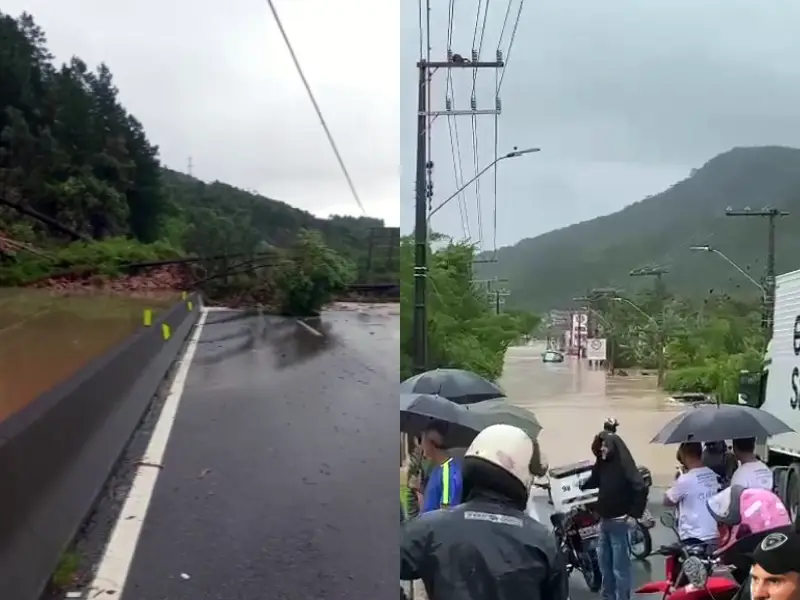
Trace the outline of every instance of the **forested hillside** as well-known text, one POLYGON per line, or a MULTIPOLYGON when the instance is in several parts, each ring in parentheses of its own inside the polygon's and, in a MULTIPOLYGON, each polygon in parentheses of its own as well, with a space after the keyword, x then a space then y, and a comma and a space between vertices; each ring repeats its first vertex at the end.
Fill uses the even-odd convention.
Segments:
POLYGON ((157 254, 195 254, 243 253, 290 244, 302 228, 321 231, 327 244, 363 267, 371 228, 384 226, 376 219, 340 217, 322 219, 278 201, 255 195, 220 182, 208 183, 161 168, 157 146, 149 139, 141 123, 120 103, 110 68, 102 63, 94 70, 78 57, 58 66, 48 50, 45 34, 28 13, 16 18, 0 13, 0 242, 23 243, 48 250, 71 241, 127 237, 142 245, 157 242, 151 249, 157 254))
POLYGON ((715 157, 688 177, 661 193, 644 199, 618 212, 547 233, 498 250, 498 264, 480 265, 480 276, 508 277, 511 293, 507 306, 538 310, 571 306, 573 297, 585 294, 588 289, 598 287, 630 288, 653 284, 645 278, 630 278, 628 274, 632 269, 645 266, 667 266, 670 271, 664 278, 669 290, 680 295, 699 297, 714 291, 739 296, 759 295, 758 289, 715 254, 689 251, 691 245, 712 244, 758 279, 763 275, 766 260, 767 236, 767 219, 725 217, 726 207, 758 209, 767 206, 785 209, 792 214, 779 220, 777 231, 777 272, 800 268, 800 155, 800 150, 782 147, 753 147, 734 149, 715 157))

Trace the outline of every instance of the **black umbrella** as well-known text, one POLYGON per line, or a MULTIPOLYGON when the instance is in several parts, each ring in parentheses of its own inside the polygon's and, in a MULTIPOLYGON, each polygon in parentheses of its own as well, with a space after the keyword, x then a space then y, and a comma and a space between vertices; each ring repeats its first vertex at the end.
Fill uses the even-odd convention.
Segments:
POLYGON ((750 438, 765 439, 770 436, 795 431, 782 421, 765 411, 747 406, 724 405, 701 405, 680 414, 674 418, 652 439, 650 443, 673 444, 685 442, 707 442, 732 439, 750 438))
POLYGON ((400 394, 414 393, 435 394, 444 397, 458 404, 467 404, 504 397, 503 391, 495 384, 472 372, 459 369, 436 369, 410 377, 400 384, 400 394))
POLYGON ((520 428, 530 436, 532 440, 536 440, 542 428, 535 415, 529 410, 513 405, 502 399, 493 399, 470 404, 463 406, 482 424, 483 428, 497 424, 506 424, 520 428))
POLYGON ((414 436, 418 435, 435 421, 446 423, 447 431, 445 438, 445 445, 449 447, 467 447, 482 428, 481 422, 463 407, 441 396, 415 393, 415 394, 400 394, 400 432, 414 436))

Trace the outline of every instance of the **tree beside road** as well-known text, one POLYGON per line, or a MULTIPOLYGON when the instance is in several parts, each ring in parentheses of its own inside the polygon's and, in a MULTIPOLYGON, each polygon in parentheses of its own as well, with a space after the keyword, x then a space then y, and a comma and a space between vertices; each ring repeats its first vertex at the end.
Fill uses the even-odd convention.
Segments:
MULTIPOLYGON (((713 394, 723 402, 736 402, 740 370, 760 370, 765 344, 764 333, 761 327, 761 311, 759 303, 735 300, 723 295, 712 294, 704 299, 698 300, 673 296, 666 299, 664 329, 666 371, 663 386, 669 392, 699 392, 713 394)), ((613 302, 611 298, 596 298, 591 303, 591 308, 602 316, 597 325, 598 333, 609 338, 614 367, 652 369, 657 367, 658 356, 656 322, 642 314, 655 314, 660 302, 650 291, 629 297, 631 303, 613 302), (631 304, 641 309, 635 311, 631 304)))
MULTIPOLYGON (((449 242, 436 238, 439 247, 431 248, 428 271, 428 341, 429 369, 444 367, 460 368, 474 372, 490 380, 496 380, 502 372, 505 353, 508 346, 534 331, 541 320, 538 316, 519 311, 496 314, 494 307, 490 306, 485 293, 474 283, 473 268, 476 250, 470 244, 449 242)), ((403 237, 400 250, 401 280, 401 380, 412 375, 413 263, 413 240, 403 237)))

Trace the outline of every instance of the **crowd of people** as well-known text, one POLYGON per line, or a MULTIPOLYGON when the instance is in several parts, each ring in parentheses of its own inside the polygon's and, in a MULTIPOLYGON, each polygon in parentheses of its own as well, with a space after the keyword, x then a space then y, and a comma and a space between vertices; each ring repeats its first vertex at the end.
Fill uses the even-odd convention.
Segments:
MULTIPOLYGON (((569 598, 568 575, 564 555, 557 546, 552 530, 525 511, 534 477, 546 474, 537 443, 521 430, 509 425, 495 425, 481 431, 460 460, 452 457, 445 445, 446 427, 434 422, 419 438, 408 467, 408 496, 405 510, 401 509, 401 580, 423 580, 429 600, 565 600, 569 598)), ((664 496, 663 505, 676 511, 678 535, 682 544, 707 547, 708 551, 727 551, 736 546, 748 563, 741 565, 749 581, 740 589, 739 600, 800 600, 800 539, 783 504, 773 492, 772 471, 755 455, 755 439, 734 440, 730 452, 725 443, 681 443, 677 452, 680 472, 664 496), (743 551, 742 540, 750 544, 743 551)), ((632 568, 628 536, 631 521, 642 517, 648 501, 648 489, 629 450, 617 431, 619 423, 609 418, 590 445, 596 462, 582 488, 599 490, 594 508, 600 519, 598 557, 602 578, 602 600, 630 600, 632 593, 632 568)))

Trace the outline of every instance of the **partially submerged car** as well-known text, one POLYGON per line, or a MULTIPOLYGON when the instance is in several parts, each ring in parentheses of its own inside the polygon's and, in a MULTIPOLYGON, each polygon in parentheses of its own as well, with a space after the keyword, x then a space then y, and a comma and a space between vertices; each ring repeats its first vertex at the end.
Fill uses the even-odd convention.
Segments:
POLYGON ((542 354, 542 361, 546 363, 560 363, 564 361, 564 354, 560 352, 555 350, 549 349, 542 354))

